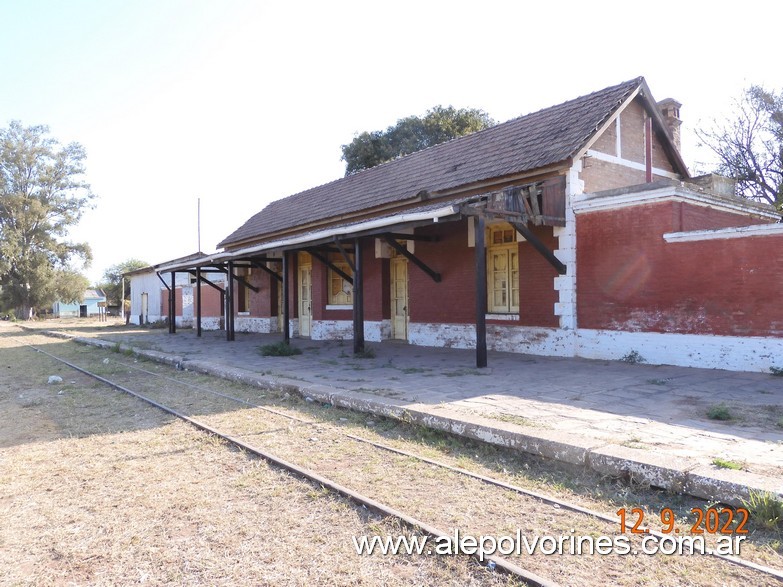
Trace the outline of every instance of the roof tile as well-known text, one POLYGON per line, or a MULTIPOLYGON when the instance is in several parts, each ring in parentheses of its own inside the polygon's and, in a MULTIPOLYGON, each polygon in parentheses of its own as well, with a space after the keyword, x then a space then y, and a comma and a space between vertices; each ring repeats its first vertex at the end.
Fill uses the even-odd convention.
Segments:
POLYGON ((601 125, 644 80, 640 77, 509 121, 479 132, 452 140, 334 181, 270 203, 222 241, 218 246, 228 247, 250 239, 263 239, 265 235, 377 207, 413 199, 421 190, 436 193, 481 181, 534 170, 566 161, 583 147, 601 125))

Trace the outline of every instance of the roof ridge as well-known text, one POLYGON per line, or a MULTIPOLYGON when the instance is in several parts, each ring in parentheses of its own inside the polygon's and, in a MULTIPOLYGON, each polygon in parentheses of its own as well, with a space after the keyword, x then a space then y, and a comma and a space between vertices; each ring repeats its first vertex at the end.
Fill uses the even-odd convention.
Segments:
POLYGON ((270 202, 219 243, 221 247, 274 232, 311 224, 321 218, 351 214, 358 211, 412 200, 423 189, 433 192, 451 189, 477 181, 531 170, 565 161, 581 148, 604 122, 627 98, 630 93, 644 84, 644 77, 635 78, 513 118, 488 128, 441 143, 394 159, 381 164, 298 192, 270 202), (319 215, 324 206, 326 214, 319 215))

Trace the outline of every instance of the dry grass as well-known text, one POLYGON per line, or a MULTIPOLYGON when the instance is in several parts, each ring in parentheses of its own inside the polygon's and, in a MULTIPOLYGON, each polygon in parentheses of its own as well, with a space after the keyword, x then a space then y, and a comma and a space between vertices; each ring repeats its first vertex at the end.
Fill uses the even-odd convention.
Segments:
POLYGON ((508 578, 484 570, 464 558, 422 557, 358 557, 353 550, 351 535, 400 531, 394 523, 370 517, 365 510, 277 470, 132 399, 95 384, 18 345, 19 336, 0 335, 0 517, 0 582, 4 585, 125 585, 129 584, 248 585, 508 585, 508 578), (61 374, 64 384, 46 385, 50 374, 61 374))
MULTIPOLYGON (((425 453, 456 465, 569 499, 585 506, 611 513, 622 507, 646 506, 650 520, 664 507, 672 507, 686 526, 691 507, 705 507, 705 503, 632 485, 619 480, 603 479, 583 470, 570 469, 507 451, 373 417, 374 425, 367 426, 368 416, 308 403, 295 396, 243 386, 190 373, 178 373, 159 365, 144 363, 144 368, 280 409, 301 417, 316 419, 316 424, 304 425, 158 379, 153 379, 131 368, 134 359, 71 344, 58 343, 57 355, 75 357, 77 362, 138 389, 201 420, 341 482, 444 529, 458 526, 466 532, 499 536, 521 529, 526 535, 566 534, 574 527, 577 534, 617 534, 617 527, 540 503, 413 460, 378 451, 346 439, 340 432, 349 431, 414 452, 425 453)), ((531 557, 517 563, 568 585, 606 584, 651 585, 776 584, 763 576, 704 557, 531 557)), ((756 530, 746 544, 742 554, 765 565, 782 566, 779 537, 756 530)))

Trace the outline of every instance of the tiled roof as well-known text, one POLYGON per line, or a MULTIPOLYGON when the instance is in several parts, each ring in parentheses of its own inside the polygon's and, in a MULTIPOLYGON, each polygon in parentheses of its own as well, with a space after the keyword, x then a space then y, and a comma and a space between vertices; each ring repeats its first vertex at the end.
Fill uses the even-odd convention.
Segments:
POLYGON ((432 194, 486 180, 534 170, 566 161, 583 147, 601 125, 644 81, 641 77, 509 121, 479 132, 452 140, 340 179, 273 202, 253 216, 217 246, 225 247, 249 239, 260 239, 269 234, 324 220, 413 199, 423 190, 432 194))

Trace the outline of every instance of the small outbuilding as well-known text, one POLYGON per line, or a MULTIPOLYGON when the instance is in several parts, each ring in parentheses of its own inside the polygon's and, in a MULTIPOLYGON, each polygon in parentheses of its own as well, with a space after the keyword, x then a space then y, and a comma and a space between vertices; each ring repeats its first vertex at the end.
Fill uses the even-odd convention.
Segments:
POLYGON ((69 303, 57 301, 52 306, 54 318, 79 317, 89 317, 96 316, 105 312, 107 298, 105 292, 100 289, 86 289, 80 301, 69 303))

